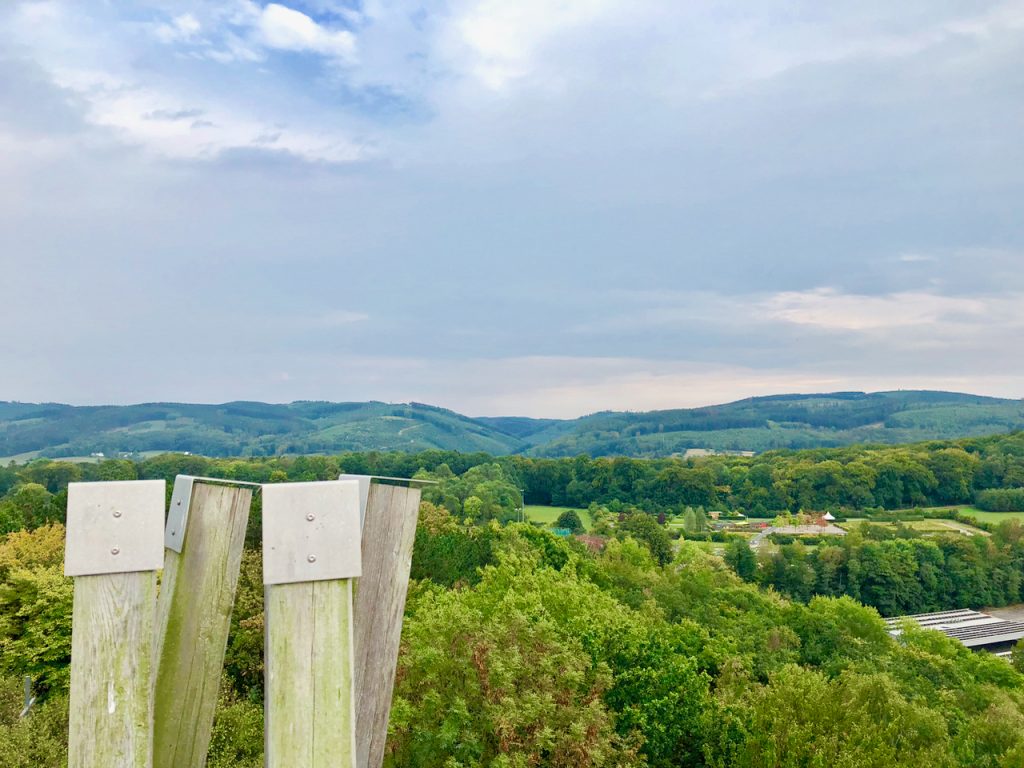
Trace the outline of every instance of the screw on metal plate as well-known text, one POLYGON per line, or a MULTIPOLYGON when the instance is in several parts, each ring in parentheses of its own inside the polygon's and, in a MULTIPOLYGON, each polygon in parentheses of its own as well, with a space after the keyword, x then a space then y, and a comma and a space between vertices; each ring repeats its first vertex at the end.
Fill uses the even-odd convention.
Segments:
POLYGON ((65 560, 65 575, 81 576, 156 570, 162 567, 165 554, 161 539, 166 487, 164 480, 137 480, 131 481, 76 482, 69 484, 68 491, 65 560))
POLYGON ((263 579, 267 585, 352 578, 361 576, 361 548, 359 524, 360 493, 358 483, 353 481, 310 482, 269 484, 263 487, 263 579))
POLYGON ((201 477, 197 476, 177 475, 175 479, 165 530, 164 543, 165 547, 179 553, 182 551, 190 508, 194 484, 198 482, 233 486, 262 487, 257 483, 228 479, 201 477))

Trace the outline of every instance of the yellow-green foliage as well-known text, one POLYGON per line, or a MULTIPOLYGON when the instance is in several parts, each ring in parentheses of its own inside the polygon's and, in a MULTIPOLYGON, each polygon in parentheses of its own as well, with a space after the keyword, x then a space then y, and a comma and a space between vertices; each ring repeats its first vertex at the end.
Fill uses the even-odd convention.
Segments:
POLYGON ((26 717, 18 718, 23 706, 23 691, 21 678, 16 677, 1 677, 0 682, 0 765, 4 768, 63 768, 67 763, 67 712, 68 702, 66 696, 55 696, 33 707, 26 717))
POLYGON ((0 538, 0 578, 5 578, 12 569, 31 569, 39 567, 58 566, 62 565, 64 552, 65 528, 59 522, 40 526, 36 530, 12 532, 0 538))
POLYGON ((226 686, 221 694, 215 719, 207 762, 207 768, 263 768, 263 710, 260 704, 239 698, 226 686))
POLYGON ((0 543, 0 672, 7 674, 29 675, 40 691, 64 691, 68 688, 71 644, 71 610, 73 594, 72 580, 62 576, 64 526, 52 523, 32 531, 7 534, 0 543))

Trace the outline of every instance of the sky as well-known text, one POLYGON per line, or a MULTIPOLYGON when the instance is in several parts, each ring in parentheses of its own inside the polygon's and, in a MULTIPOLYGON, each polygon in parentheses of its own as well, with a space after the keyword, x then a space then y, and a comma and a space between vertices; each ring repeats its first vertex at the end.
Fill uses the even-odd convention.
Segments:
POLYGON ((250 2, 8 2, 0 4, 0 399, 88 404, 158 401, 300 400, 428 402, 472 415, 578 416, 592 411, 688 407, 771 393, 924 388, 1024 397, 1024 0, 801 0, 658 2, 650 0, 403 0, 250 2))

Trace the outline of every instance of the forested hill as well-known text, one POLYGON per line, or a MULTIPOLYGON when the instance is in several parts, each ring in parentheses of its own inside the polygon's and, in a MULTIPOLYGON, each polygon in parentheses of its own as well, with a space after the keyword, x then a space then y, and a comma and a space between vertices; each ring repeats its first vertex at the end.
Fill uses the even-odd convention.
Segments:
POLYGON ((711 407, 644 412, 604 412, 570 420, 511 417, 470 418, 449 410, 421 404, 298 402, 287 404, 236 402, 217 405, 162 403, 122 406, 79 406, 0 402, 0 458, 63 457, 165 451, 186 451, 215 456, 262 455, 377 450, 419 451, 433 448, 501 454, 520 453, 537 456, 607 455, 666 456, 700 448, 724 451, 762 451, 775 448, 831 447, 854 443, 899 443, 982 435, 1024 429, 1024 403, 1019 401, 943 392, 901 391, 873 393, 840 393, 759 397, 711 407))

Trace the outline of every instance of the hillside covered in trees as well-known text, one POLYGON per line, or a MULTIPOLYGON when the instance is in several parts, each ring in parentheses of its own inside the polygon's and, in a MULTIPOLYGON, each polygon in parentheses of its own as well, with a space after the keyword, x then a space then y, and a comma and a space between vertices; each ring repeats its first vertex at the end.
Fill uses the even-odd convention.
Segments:
POLYGON ((635 507, 651 513, 681 513, 687 506, 733 511, 760 518, 807 510, 861 513, 902 508, 997 502, 1001 510, 1024 510, 1024 431, 1005 435, 894 446, 867 446, 768 452, 751 457, 723 455, 688 458, 642 459, 579 456, 559 459, 434 450, 421 452, 353 452, 327 456, 296 456, 213 459, 194 455, 164 454, 141 460, 104 460, 94 463, 39 459, 24 465, 0 466, 0 533, 33 523, 35 500, 23 507, 11 504, 12 494, 46 495, 45 504, 61 506, 67 482, 80 480, 164 478, 170 482, 179 473, 261 482, 326 479, 342 472, 404 477, 421 476, 441 481, 425 491, 425 497, 461 517, 471 496, 472 516, 502 522, 513 519, 523 503, 585 508, 596 503, 610 508, 635 507))
MULTIPOLYGON (((712 474, 720 503, 745 492, 750 473, 766 471, 779 498, 799 499, 803 488, 830 494, 830 483, 811 482, 815 466, 861 491, 850 498, 868 499, 884 467, 904 485, 934 494, 955 476, 969 484, 949 491, 970 493, 981 484, 1016 482, 1024 465, 1024 435, 891 448, 829 450, 690 460, 535 459, 440 452, 213 460, 171 453, 137 462, 112 460, 87 465, 42 460, 0 472, 0 758, 8 768, 54 768, 65 765, 72 584, 62 574, 64 504, 69 480, 171 477, 180 472, 271 482, 332 479, 342 470, 433 477, 420 512, 385 765, 391 768, 513 767, 590 768, 767 768, 916 766, 1010 768, 1024 762, 1024 653, 1017 651, 1012 662, 969 650, 941 633, 908 628, 891 638, 878 612, 1021 601, 1024 582, 1024 528, 1012 520, 971 541, 945 536, 923 542, 903 532, 884 533, 868 523, 835 546, 784 545, 755 556, 744 542, 719 558, 687 540, 673 541, 639 499, 678 485, 678 504, 696 487, 684 473, 712 474), (605 533, 600 549, 513 520, 523 486, 529 493, 588 493, 605 533), (21 719, 21 678, 30 675, 39 703, 21 719)), ((243 557, 209 768, 257 768, 263 764, 263 596, 258 496, 243 557)))
POLYGON ((605 412, 568 420, 497 417, 470 418, 446 409, 420 404, 297 402, 289 404, 238 402, 215 405, 160 403, 125 406, 78 406, 0 402, 0 457, 75 457, 101 453, 108 457, 167 451, 188 452, 211 456, 267 456, 379 450, 413 452, 432 449, 555 457, 574 455, 656 457, 684 454, 691 449, 758 452, 786 448, 833 447, 857 443, 899 444, 924 440, 978 436, 1024 428, 1024 402, 944 392, 902 391, 758 397, 718 406, 639 413, 605 412))

